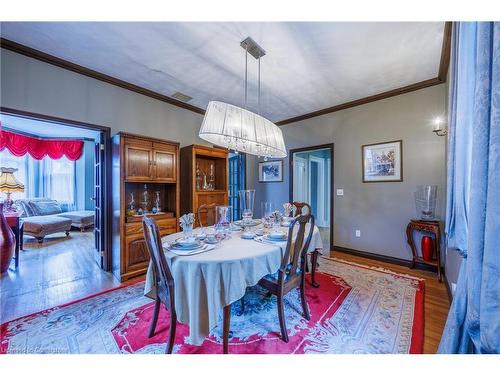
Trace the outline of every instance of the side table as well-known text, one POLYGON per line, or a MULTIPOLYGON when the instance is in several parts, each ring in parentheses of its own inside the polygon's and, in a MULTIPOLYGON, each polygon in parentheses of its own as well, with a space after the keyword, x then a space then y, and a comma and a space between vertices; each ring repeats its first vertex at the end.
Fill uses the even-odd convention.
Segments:
POLYGON ((441 262, 440 249, 441 237, 441 233, 439 221, 434 221, 418 220, 412 219, 407 226, 406 231, 407 241, 412 251, 413 258, 411 268, 414 268, 416 263, 420 263, 430 265, 437 267, 438 281, 442 282, 441 262), (418 255, 413 236, 414 231, 429 233, 434 235, 434 253, 436 256, 436 260, 427 261, 423 259, 423 257, 418 255))
POLYGON ((4 215, 6 219, 7 223, 11 228, 15 236, 16 241, 15 250, 15 269, 17 270, 19 263, 19 250, 23 250, 23 222, 21 219, 21 212, 5 212, 4 215))

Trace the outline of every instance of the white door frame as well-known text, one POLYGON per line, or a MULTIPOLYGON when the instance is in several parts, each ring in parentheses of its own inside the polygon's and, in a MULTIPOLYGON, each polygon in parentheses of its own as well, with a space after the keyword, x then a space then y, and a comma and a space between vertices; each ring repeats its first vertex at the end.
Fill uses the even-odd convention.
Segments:
MULTIPOLYGON (((316 221, 316 225, 322 227, 326 226, 327 224, 324 211, 325 201, 324 183, 325 179, 325 159, 310 155, 308 164, 309 168, 308 180, 309 184, 312 183, 311 176, 310 177, 311 165, 313 163, 318 163, 318 178, 316 186, 316 191, 318 199, 317 204, 316 221)), ((311 198, 311 189, 309 189, 308 196, 308 202, 312 203, 311 198)))

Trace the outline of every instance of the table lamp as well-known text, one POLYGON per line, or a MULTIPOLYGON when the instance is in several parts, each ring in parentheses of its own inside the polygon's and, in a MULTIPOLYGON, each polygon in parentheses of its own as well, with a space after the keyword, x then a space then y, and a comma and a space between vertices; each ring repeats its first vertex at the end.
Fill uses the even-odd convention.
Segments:
POLYGON ((18 170, 14 168, 0 167, 0 192, 6 193, 6 198, 4 202, 4 212, 15 211, 13 207, 13 201, 11 198, 11 193, 16 192, 24 192, 24 185, 17 180, 13 173, 18 170))

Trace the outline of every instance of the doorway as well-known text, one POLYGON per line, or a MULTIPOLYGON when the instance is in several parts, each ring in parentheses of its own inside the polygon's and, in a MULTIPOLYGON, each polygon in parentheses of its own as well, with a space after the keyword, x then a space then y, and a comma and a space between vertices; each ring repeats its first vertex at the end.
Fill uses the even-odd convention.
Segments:
POLYGON ((333 247, 333 201, 332 197, 333 175, 333 144, 328 144, 290 150, 290 185, 289 189, 290 201, 296 201, 307 202, 311 206, 312 212, 315 218, 315 224, 319 229, 324 246, 333 247))
POLYGON ((111 189, 111 153, 110 128, 87 124, 36 114, 1 108, 0 112, 1 130, 43 140, 51 139, 83 141, 82 155, 77 160, 70 160, 63 156, 58 159, 53 159, 47 156, 35 160, 28 152, 21 158, 11 154, 7 148, 3 152, 0 164, 17 163, 17 176, 25 186, 25 191, 13 197, 23 214, 24 234, 24 249, 20 251, 18 268, 13 261, 9 270, 2 278, 2 319, 13 318, 101 291, 119 284, 108 271, 111 265, 110 227, 111 215, 109 200, 111 189), (60 217, 69 222, 70 228, 57 228, 47 233, 32 233, 26 230, 26 224, 30 221, 33 228, 38 222, 50 222, 51 226, 62 225, 60 217), (45 207, 45 211, 36 213, 27 207, 45 207), (55 216, 55 220, 43 218, 45 214, 55 216), (49 202, 36 204, 40 200, 49 202))

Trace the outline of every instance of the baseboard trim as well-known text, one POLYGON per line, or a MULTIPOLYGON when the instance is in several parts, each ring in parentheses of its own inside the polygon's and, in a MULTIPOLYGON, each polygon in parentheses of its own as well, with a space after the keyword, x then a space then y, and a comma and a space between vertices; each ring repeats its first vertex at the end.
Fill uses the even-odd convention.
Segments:
MULTIPOLYGON (((359 250, 337 246, 334 246, 331 251, 337 251, 348 254, 385 262, 397 265, 404 266, 409 268, 413 261, 383 255, 371 253, 359 250)), ((416 269, 428 271, 435 272, 437 271, 436 267, 420 263, 416 263, 415 266, 416 269)))

